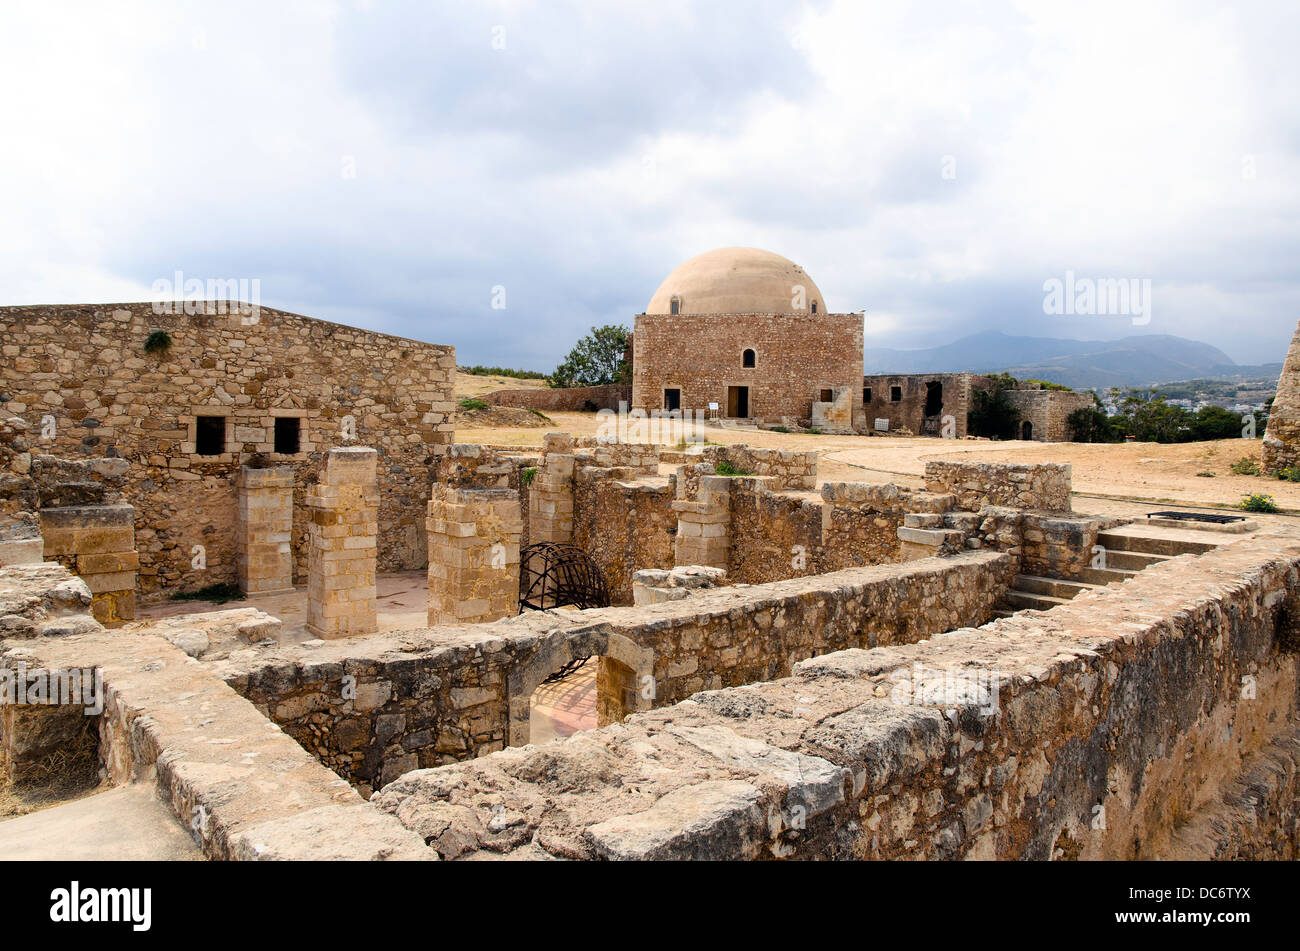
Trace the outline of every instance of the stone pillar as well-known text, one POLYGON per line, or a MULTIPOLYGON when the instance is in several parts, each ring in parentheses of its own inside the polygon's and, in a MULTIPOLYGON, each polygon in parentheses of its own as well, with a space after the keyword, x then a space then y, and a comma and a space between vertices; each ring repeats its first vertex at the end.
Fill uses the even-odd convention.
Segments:
POLYGON ((292 525, 294 470, 290 467, 255 469, 242 466, 238 477, 237 556, 240 587, 247 596, 278 594, 293 591, 292 525))
POLYGON ((106 625, 133 619, 139 560, 135 542, 134 507, 129 505, 89 505, 45 508, 39 511, 45 559, 59 562, 83 578, 92 595, 91 612, 97 621, 106 625))
POLYGON ((1284 362, 1271 408, 1261 449, 1263 469, 1266 475, 1297 465, 1300 461, 1300 325, 1297 325, 1284 362))
POLYGON ((544 438, 544 455, 535 477, 529 488, 529 544, 541 542, 570 543, 573 537, 574 487, 574 471, 575 461, 572 437, 566 434, 547 434, 544 438))
POLYGON ((678 566, 700 565, 727 569, 729 565, 730 529, 730 479, 724 476, 701 475, 696 500, 678 499, 672 503, 673 510, 678 513, 678 525, 675 541, 674 563, 678 566))
POLYGON ((427 622, 431 625, 450 623, 484 623, 518 614, 522 520, 518 493, 508 489, 458 489, 435 484, 427 511, 429 608, 427 622))
POLYGON ((318 638, 338 638, 376 632, 376 573, 378 513, 377 450, 365 447, 346 447, 329 450, 318 483, 307 491, 308 527, 308 586, 307 631, 318 638))

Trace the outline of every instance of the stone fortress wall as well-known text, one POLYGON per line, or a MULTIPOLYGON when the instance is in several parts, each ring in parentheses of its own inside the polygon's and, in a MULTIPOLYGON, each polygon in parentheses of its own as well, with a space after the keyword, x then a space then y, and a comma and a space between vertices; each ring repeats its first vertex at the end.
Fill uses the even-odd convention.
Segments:
POLYGON ((326 449, 353 441, 380 451, 379 562, 380 570, 421 569, 428 559, 423 515, 437 461, 453 438, 455 348, 433 345, 316 320, 263 307, 257 314, 219 313, 218 303, 208 302, 201 314, 156 315, 149 303, 91 306, 0 307, 0 415, 23 419, 27 447, 12 464, 21 469, 35 452, 74 458, 114 457, 130 463, 124 491, 134 507, 141 595, 238 582, 236 475, 245 464, 287 467, 294 471, 292 545, 295 581, 306 579, 306 495, 326 449), (225 417, 225 451, 216 456, 196 453, 197 416, 225 417), (273 429, 279 416, 299 419, 299 453, 275 454, 273 429), (170 335, 171 347, 163 354, 145 353, 145 341, 158 329, 170 335), (192 568, 197 545, 204 546, 206 568, 192 568))

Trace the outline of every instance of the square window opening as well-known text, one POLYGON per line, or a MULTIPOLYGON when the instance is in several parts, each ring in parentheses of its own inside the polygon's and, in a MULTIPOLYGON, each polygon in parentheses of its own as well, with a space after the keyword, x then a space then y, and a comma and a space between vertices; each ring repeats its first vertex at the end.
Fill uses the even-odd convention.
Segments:
POLYGON ((226 444, 226 416, 196 416, 196 439, 195 450, 198 455, 212 456, 224 454, 226 444))
POLYGON ((899 386, 891 386, 890 391, 890 396, 891 402, 902 402, 902 388, 899 386))
POLYGON ((278 454, 292 455, 300 453, 300 432, 301 420, 297 417, 277 417, 274 421, 274 452, 278 454))

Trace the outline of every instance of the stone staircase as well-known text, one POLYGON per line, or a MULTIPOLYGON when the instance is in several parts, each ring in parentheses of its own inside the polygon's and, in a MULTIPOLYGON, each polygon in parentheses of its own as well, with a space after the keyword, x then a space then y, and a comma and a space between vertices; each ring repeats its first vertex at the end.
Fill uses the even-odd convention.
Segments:
POLYGON ((995 617, 1006 617, 1020 610, 1048 610, 1072 599, 1082 591, 1099 588, 1128 579, 1144 568, 1183 554, 1200 554, 1219 546, 1217 541, 1186 538, 1184 532, 1154 532, 1134 526, 1123 527, 1099 533, 1097 543, 1105 549, 1104 567, 1083 569, 1078 579, 1064 579, 1022 574, 1017 575, 995 610, 995 617))

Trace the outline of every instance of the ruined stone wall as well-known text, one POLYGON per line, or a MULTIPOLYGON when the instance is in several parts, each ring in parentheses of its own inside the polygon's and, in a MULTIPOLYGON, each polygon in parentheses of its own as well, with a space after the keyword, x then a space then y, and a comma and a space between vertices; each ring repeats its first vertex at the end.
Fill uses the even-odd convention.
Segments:
POLYGON ((823 528, 823 514, 820 502, 798 496, 773 492, 769 480, 757 478, 733 478, 731 494, 730 550, 727 571, 731 583, 754 584, 819 573, 823 528))
POLYGON ((749 387, 749 417, 775 424, 786 418, 807 420, 823 389, 853 387, 852 406, 859 410, 864 318, 859 314, 775 315, 643 315, 636 316, 633 339, 633 407, 645 410, 664 409, 664 389, 679 388, 682 410, 705 411, 711 401, 719 404, 721 415, 728 415, 728 386, 749 387), (755 350, 755 367, 743 367, 745 349, 755 350))
POLYGON ((1153 859, 1187 857, 1295 858, 1295 790, 1300 757, 1295 724, 1300 691, 1294 604, 1300 603, 1300 540, 1279 533, 1148 568, 1121 586, 1082 594, 1043 617, 1026 614, 900 646, 839 651, 798 664, 790 677, 753 686, 704 692, 677 706, 634 715, 617 728, 588 732, 539 749, 513 751, 401 777, 373 800, 449 858, 556 856, 574 859, 1153 859), (620 777, 645 777, 630 792, 620 777))
POLYGON ((1071 465, 1048 463, 1040 464, 975 463, 932 461, 925 464, 926 489, 936 492, 951 493, 956 497, 956 508, 974 512, 987 505, 1065 512, 1071 511, 1071 465))
POLYGON ((516 388, 493 391, 479 398, 494 405, 535 409, 545 412, 595 412, 601 410, 618 410, 620 403, 631 403, 632 389, 630 385, 609 384, 600 386, 559 388, 542 387, 516 388))
POLYGON ((1080 408, 1091 408, 1094 404, 1093 394, 1047 389, 1016 388, 1004 391, 1010 405, 1020 413, 1021 425, 1027 421, 1031 424, 1031 438, 1036 441, 1064 442, 1071 440, 1072 436, 1068 423, 1069 415, 1080 408))
POLYGON ((689 450, 661 450, 659 456, 661 462, 679 465, 695 465, 706 463, 715 466, 725 461, 737 471, 746 475, 772 477, 773 489, 812 490, 816 487, 818 454, 814 451, 780 450, 751 447, 744 444, 722 446, 704 446, 689 450))
POLYGON ((876 419, 888 419, 888 432, 905 429, 916 435, 943 436, 942 417, 952 415, 954 428, 950 438, 964 438, 967 433, 967 419, 970 407, 972 384, 982 379, 967 373, 954 374, 878 375, 863 376, 862 390, 870 389, 870 401, 862 404, 862 429, 877 432, 876 419), (940 412, 927 417, 925 412, 929 383, 937 383, 943 388, 940 412), (899 399, 893 399, 893 388, 899 390, 899 399))
POLYGON ((141 594, 237 581, 235 475, 253 457, 296 470, 293 549, 298 580, 305 578, 305 494, 326 449, 343 444, 344 416, 355 420, 355 442, 376 446, 381 452, 380 567, 384 570, 423 568, 427 556, 422 517, 437 457, 452 440, 454 349, 370 332, 264 308, 256 315, 218 314, 214 303, 202 314, 155 315, 150 304, 0 307, 0 415, 22 417, 30 449, 68 457, 117 456, 131 463, 124 492, 137 511, 141 594), (226 452, 213 457, 195 453, 196 415, 226 416, 226 452), (273 420, 281 415, 301 418, 301 453, 281 457, 273 452, 273 420), (171 346, 164 354, 146 354, 144 342, 157 329, 170 334, 171 346), (195 544, 206 548, 206 570, 190 567, 195 544), (55 438, 41 441, 52 421, 55 438))
POLYGON ((579 471, 574 487, 574 543, 590 554, 603 573, 613 604, 632 604, 632 574, 641 568, 672 568, 677 520, 670 507, 675 491, 675 477, 632 480, 615 476, 619 470, 589 468, 579 471))
POLYGON ((902 643, 992 617, 993 606, 1011 581, 1012 559, 996 553, 972 553, 957 558, 866 568, 760 586, 707 590, 687 600, 645 606, 529 614, 490 624, 391 633, 308 646, 286 646, 253 658, 244 653, 215 663, 229 684, 344 778, 369 791, 409 770, 480 756, 504 746, 527 744, 529 698, 537 685, 571 659, 595 655, 621 664, 635 690, 605 701, 605 722, 617 722, 623 714, 684 699, 696 691, 781 676, 800 660, 842 647, 902 643))

